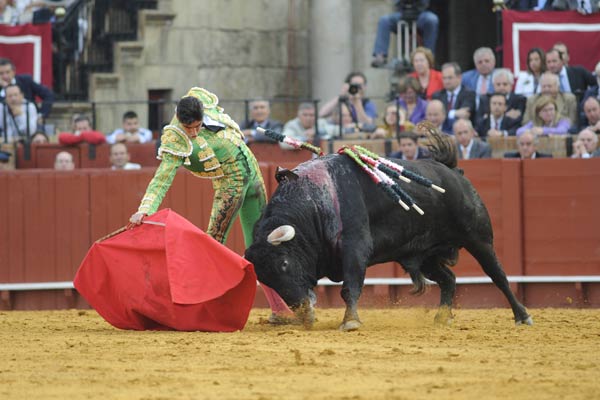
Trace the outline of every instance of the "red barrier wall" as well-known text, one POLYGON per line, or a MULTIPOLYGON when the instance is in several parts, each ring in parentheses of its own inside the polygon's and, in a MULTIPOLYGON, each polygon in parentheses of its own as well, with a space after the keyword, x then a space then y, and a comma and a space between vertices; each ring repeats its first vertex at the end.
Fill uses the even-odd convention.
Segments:
MULTIPOLYGON (((467 177, 472 181, 488 208, 494 228, 496 251, 508 275, 600 275, 600 237, 596 228, 600 225, 600 211, 597 206, 600 199, 600 159, 582 160, 559 159, 522 162, 518 160, 467 160, 460 163, 467 177)), ((0 279, 1 283, 71 281, 80 262, 93 241, 123 226, 136 208, 153 173, 153 167, 137 171, 112 171, 105 169, 87 169, 65 172, 42 170, 9 171, 0 173, 0 187, 4 188, 0 201, 0 279)), ((180 170, 162 206, 170 207, 201 228, 206 229, 213 196, 211 182, 180 170)), ((599 284, 528 284, 512 286, 527 304, 542 306, 600 305, 599 284)), ((86 304, 77 296, 73 297, 71 291, 3 292, 0 308, 32 309, 80 306, 86 304)), ((437 288, 432 288, 426 296, 416 298, 408 295, 409 287, 365 287, 362 305, 389 304, 389 300, 404 305, 420 304, 433 305, 439 301, 437 288)), ((457 303, 466 307, 505 306, 506 302, 498 290, 488 285, 465 285, 458 288, 457 303)), ((481 269, 471 256, 463 252, 454 271, 459 276, 483 275, 481 269)), ((367 277, 391 277, 404 276, 401 267, 393 262, 369 268, 367 277)), ((293 168, 297 163, 260 163, 268 193, 272 193, 277 185, 274 176, 277 165, 293 168)), ((321 305, 342 305, 338 287, 319 288, 321 305)), ((236 223, 226 245, 243 255, 244 244, 240 226, 236 223)), ((257 305, 265 305, 262 295, 257 296, 257 305)))

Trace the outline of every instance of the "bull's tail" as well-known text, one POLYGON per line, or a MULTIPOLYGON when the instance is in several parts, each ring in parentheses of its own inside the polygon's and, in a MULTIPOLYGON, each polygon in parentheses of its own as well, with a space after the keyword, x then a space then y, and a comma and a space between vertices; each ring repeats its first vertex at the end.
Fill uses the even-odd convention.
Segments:
POLYGON ((451 136, 439 131, 430 121, 423 121, 417 124, 417 132, 424 135, 428 140, 427 147, 433 159, 443 164, 452 169, 456 168, 458 163, 457 148, 455 142, 451 136))
POLYGON ((425 292, 426 284, 425 278, 419 269, 409 269, 408 272, 413 282, 413 287, 409 293, 413 295, 421 295, 425 292))

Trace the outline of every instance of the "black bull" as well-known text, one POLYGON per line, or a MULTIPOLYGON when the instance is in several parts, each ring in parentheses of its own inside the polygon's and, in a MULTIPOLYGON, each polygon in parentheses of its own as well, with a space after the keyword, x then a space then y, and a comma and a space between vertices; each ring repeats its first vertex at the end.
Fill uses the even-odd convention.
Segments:
POLYGON ((411 275, 416 293, 423 291, 426 278, 437 283, 441 291, 440 308, 435 318, 436 322, 447 323, 451 321, 451 308, 456 286, 455 274, 448 268, 456 263, 459 249, 463 247, 472 254, 510 303, 517 324, 533 323, 525 308, 514 296, 493 248, 493 234, 488 212, 472 185, 459 171, 433 160, 407 161, 393 160, 399 164, 430 179, 447 192, 441 193, 415 183, 401 183, 402 187, 426 214, 420 216, 415 210, 406 211, 380 190, 367 174, 351 159, 344 155, 332 155, 305 162, 283 178, 255 227, 254 243, 246 252, 246 258, 253 263, 259 280, 277 291, 306 326, 311 326, 314 319, 312 304, 315 296, 313 290, 319 278, 326 277, 336 282, 343 281, 341 295, 347 307, 340 330, 355 330, 361 325, 357 312, 357 304, 362 290, 367 266, 395 260, 411 275))

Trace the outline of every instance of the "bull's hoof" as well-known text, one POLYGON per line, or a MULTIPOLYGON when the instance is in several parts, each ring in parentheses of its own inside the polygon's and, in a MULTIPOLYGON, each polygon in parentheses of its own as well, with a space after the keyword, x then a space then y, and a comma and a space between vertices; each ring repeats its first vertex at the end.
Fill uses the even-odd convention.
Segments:
POLYGON ((268 319, 268 323, 271 325, 301 325, 302 323, 300 320, 293 315, 272 313, 268 319))
POLYGON ((340 325, 339 330, 342 331, 348 332, 350 331, 354 331, 359 329, 362 323, 356 320, 348 320, 350 321, 345 321, 340 325))
POLYGON ((518 326, 523 325, 527 325, 532 326, 533 324, 533 320, 531 316, 527 316, 527 318, 520 320, 518 320, 514 323, 518 326))
POLYGON ((440 307, 434 318, 434 323, 437 325, 451 325, 453 322, 453 316, 450 308, 448 307, 440 307))

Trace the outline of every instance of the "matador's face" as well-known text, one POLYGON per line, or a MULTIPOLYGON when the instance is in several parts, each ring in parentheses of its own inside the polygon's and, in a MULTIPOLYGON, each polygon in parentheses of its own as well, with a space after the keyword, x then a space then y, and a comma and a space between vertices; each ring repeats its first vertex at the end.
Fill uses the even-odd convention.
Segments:
POLYGON ((193 139, 197 137, 202 125, 202 121, 196 121, 189 124, 182 124, 182 126, 187 136, 191 139, 193 139))

